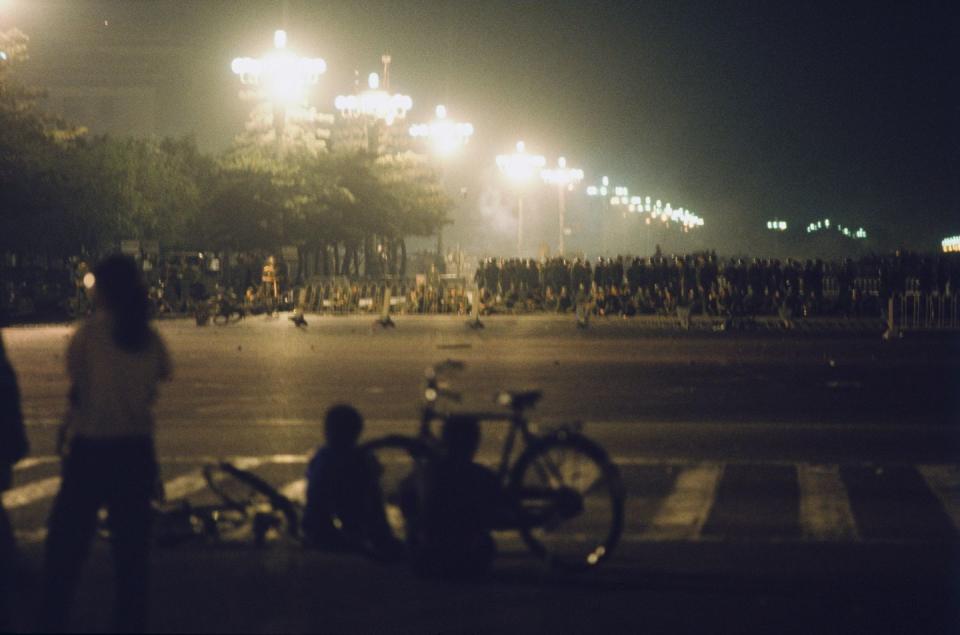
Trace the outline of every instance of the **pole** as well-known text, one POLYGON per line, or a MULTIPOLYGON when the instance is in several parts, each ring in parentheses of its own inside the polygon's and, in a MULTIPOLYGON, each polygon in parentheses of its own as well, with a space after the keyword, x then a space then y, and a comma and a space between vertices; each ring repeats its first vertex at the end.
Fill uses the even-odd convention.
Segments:
POLYGON ((558 252, 561 257, 564 255, 564 230, 565 224, 564 220, 565 208, 565 197, 564 186, 561 184, 558 188, 558 195, 559 199, 558 203, 559 217, 559 233, 558 252))
POLYGON ((518 257, 522 257, 523 233, 523 201, 522 196, 518 196, 518 230, 517 237, 518 257))

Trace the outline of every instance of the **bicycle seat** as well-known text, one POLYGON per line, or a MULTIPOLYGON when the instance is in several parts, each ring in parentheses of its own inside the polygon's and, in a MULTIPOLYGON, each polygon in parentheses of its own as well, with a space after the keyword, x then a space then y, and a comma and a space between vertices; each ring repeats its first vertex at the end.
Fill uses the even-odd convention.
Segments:
POLYGON ((527 391, 517 392, 505 391, 500 393, 497 400, 500 404, 516 410, 522 410, 533 406, 542 398, 542 391, 536 390, 532 391, 527 391))

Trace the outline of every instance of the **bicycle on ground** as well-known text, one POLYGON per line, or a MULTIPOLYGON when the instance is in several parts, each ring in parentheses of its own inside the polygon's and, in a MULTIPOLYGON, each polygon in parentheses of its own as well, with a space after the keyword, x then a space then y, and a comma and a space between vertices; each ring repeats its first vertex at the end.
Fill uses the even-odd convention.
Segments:
MULTIPOLYGON (((185 500, 166 502, 160 492, 152 505, 154 517, 153 538, 157 546, 170 547, 187 543, 212 544, 253 541, 257 546, 263 546, 270 540, 281 538, 299 541, 302 510, 299 504, 286 497, 265 481, 251 472, 240 468, 227 461, 205 465, 202 470, 203 478, 209 491, 213 494, 217 502, 197 505, 185 500)), ((101 514, 98 533, 106 540, 110 537, 109 521, 104 510, 101 514)))

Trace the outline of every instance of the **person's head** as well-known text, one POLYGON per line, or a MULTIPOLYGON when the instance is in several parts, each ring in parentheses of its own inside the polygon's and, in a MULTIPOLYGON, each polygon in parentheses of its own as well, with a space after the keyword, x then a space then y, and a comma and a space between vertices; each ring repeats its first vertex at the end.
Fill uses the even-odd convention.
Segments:
POLYGON ((343 448, 355 446, 362 432, 363 426, 363 419, 359 412, 350 405, 339 404, 330 408, 326 413, 324 425, 325 437, 328 445, 335 448, 343 448))
POLYGON ((114 254, 101 261, 94 269, 94 296, 97 307, 105 311, 111 316, 113 323, 113 339, 120 348, 133 351, 141 350, 146 346, 148 334, 148 314, 147 291, 135 261, 130 257, 118 254, 114 254))
POLYGON ((453 415, 446 419, 442 427, 441 436, 448 457, 456 461, 468 462, 472 460, 479 446, 480 436, 479 422, 477 418, 467 415, 453 415))

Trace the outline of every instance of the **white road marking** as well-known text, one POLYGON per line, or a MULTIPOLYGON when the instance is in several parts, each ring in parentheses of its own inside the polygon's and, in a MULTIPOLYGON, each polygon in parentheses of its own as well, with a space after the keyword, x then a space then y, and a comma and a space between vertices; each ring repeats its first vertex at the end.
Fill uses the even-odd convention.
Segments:
POLYGON ((797 464, 797 474, 800 497, 800 525, 805 538, 816 541, 860 541, 861 537, 851 508, 847 490, 841 478, 838 465, 823 465, 797 464))
MULTIPOLYGON (((207 483, 200 468, 164 482, 164 488, 165 498, 169 501, 184 498, 207 487, 207 483)), ((265 458, 249 457, 239 457, 232 461, 232 464, 241 469, 248 470, 253 469, 266 462, 265 458)))
POLYGON ((960 532, 960 465, 921 465, 916 467, 927 482, 931 489, 940 500, 946 512, 950 517, 956 529, 960 532))
POLYGON ((705 463, 683 470, 676 480, 673 490, 664 501, 645 534, 652 540, 698 540, 703 526, 707 519, 715 497, 718 484, 723 472, 723 464, 705 463))
POLYGON ((307 483, 305 477, 288 483, 280 488, 279 492, 287 498, 295 502, 305 503, 306 499, 306 491, 307 483))
POLYGON ((17 471, 29 469, 36 466, 59 462, 60 458, 59 456, 40 456, 36 457, 31 457, 25 458, 20 461, 14 466, 14 470, 17 471))
POLYGON ((13 488, 4 492, 2 498, 4 507, 9 510, 19 508, 47 498, 53 497, 59 489, 61 480, 59 476, 55 476, 38 480, 22 486, 13 488))

